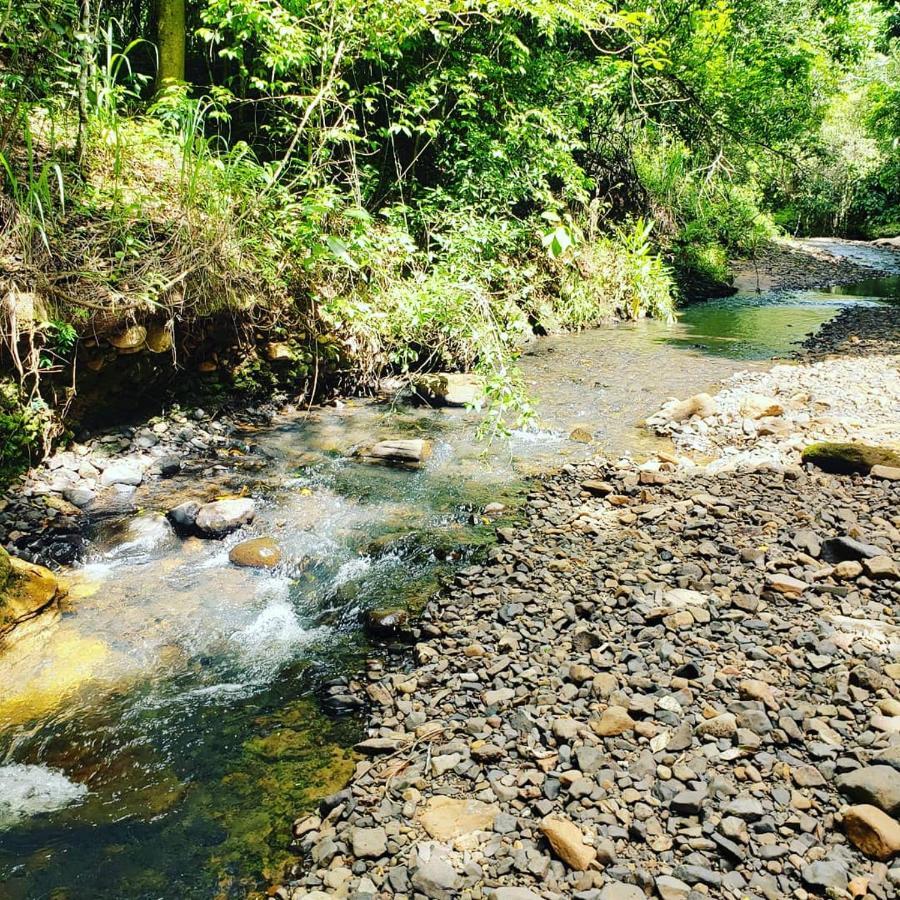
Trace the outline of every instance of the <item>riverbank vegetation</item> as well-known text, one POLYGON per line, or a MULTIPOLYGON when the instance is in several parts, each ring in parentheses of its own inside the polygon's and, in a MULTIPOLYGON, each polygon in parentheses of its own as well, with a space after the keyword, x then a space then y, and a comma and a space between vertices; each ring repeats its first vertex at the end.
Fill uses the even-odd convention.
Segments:
POLYGON ((580 0, 283 0, 114 0, 34 0, 9 7, 0 25, 0 202, 5 386, 0 404, 1 468, 15 467, 61 434, 64 411, 87 381, 144 386, 165 381, 193 393, 214 381, 225 389, 273 387, 271 371, 316 393, 329 385, 366 387, 386 373, 423 369, 480 369, 500 409, 522 402, 509 361, 530 333, 590 326, 612 316, 671 315, 678 295, 714 290, 727 280, 727 258, 748 253, 782 229, 868 235, 892 232, 900 219, 900 55, 897 4, 850 0, 658 0, 648 5, 580 0))

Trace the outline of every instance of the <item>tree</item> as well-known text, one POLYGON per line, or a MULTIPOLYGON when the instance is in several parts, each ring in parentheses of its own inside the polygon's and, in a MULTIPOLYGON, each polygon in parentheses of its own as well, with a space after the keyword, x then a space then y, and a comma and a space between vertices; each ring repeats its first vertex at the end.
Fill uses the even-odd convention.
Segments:
POLYGON ((159 0, 157 26, 157 40, 159 56, 157 87, 161 89, 170 84, 183 82, 185 77, 186 13, 184 0, 159 0))

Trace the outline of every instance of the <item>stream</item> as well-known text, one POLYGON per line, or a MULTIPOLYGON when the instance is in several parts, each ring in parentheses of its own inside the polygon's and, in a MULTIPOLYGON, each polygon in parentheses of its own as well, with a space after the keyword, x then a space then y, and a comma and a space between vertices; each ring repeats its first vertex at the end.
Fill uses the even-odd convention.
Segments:
POLYGON ((537 428, 484 444, 477 440, 478 413, 354 401, 309 412, 285 410, 270 427, 241 435, 259 465, 220 467, 216 477, 199 485, 189 473, 141 488, 141 512, 95 523, 85 561, 66 573, 72 599, 57 622, 17 643, 0 658, 0 897, 4 900, 141 900, 153 898, 242 898, 278 879, 289 859, 290 821, 342 786, 356 762, 351 747, 365 724, 346 688, 371 659, 403 665, 403 650, 370 640, 362 624, 368 609, 420 608, 454 570, 492 540, 497 523, 481 515, 486 503, 502 503, 512 515, 529 476, 598 451, 644 457, 666 445, 638 425, 667 399, 709 389, 730 375, 791 354, 799 341, 849 304, 900 303, 900 276, 842 289, 745 294, 688 306, 673 327, 648 321, 535 341, 522 356, 521 369, 537 408, 537 428), (258 499, 255 524, 221 541, 177 538, 161 513, 184 499, 239 493, 258 499), (427 436, 435 447, 426 465, 415 471, 349 459, 347 451, 366 440, 427 436), (227 561, 231 545, 259 533, 276 538, 284 560, 273 570, 238 569, 227 561), (575 427, 595 434, 592 446, 569 439, 575 427))

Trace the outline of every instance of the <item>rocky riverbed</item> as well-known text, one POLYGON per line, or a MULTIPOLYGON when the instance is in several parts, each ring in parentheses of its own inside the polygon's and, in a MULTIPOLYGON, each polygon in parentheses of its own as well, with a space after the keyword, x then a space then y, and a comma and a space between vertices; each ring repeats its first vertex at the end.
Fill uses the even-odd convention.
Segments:
POLYGON ((869 242, 826 239, 782 239, 770 242, 758 250, 754 258, 734 261, 732 267, 735 273, 734 284, 741 291, 759 291, 822 288, 834 285, 848 284, 880 276, 900 274, 900 248, 893 244, 881 244, 877 246, 869 242), (898 251, 891 255, 885 255, 884 250, 898 251))
POLYGON ((483 565, 470 567, 427 608, 415 636, 415 665, 393 673, 372 662, 365 691, 372 711, 354 777, 345 790, 324 800, 318 814, 297 820, 293 830, 300 861, 277 896, 298 900, 350 897, 636 900, 643 898, 896 897, 900 881, 900 775, 900 468, 890 464, 839 476, 802 462, 801 451, 812 442, 870 440, 888 455, 900 439, 900 379, 895 356, 827 360, 738 374, 719 393, 670 402, 648 423, 676 445, 645 463, 596 459, 534 482, 520 526, 498 528, 499 542, 483 565))

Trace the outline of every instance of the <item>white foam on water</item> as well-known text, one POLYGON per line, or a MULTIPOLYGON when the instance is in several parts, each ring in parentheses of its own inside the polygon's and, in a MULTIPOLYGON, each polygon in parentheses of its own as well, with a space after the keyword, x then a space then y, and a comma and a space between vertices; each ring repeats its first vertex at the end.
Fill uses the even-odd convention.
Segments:
POLYGON ((60 771, 37 765, 21 764, 0 765, 0 830, 11 827, 26 818, 64 808, 83 799, 88 793, 87 787, 71 781, 60 771))
POLYGON ((109 550, 106 555, 109 558, 130 557, 137 553, 148 553, 168 543, 175 543, 175 534, 171 525, 164 516, 156 514, 149 514, 135 517, 127 526, 126 539, 109 550))
POLYGON ((360 577, 369 571, 372 567, 372 560, 368 557, 359 557, 347 561, 341 565, 334 577, 332 583, 332 587, 339 587, 360 577))
POLYGON ((284 578, 271 581, 258 592, 269 601, 251 621, 231 635, 230 641, 251 678, 266 677, 295 655, 298 648, 316 637, 321 629, 307 629, 303 627, 289 598, 290 580, 284 578))

